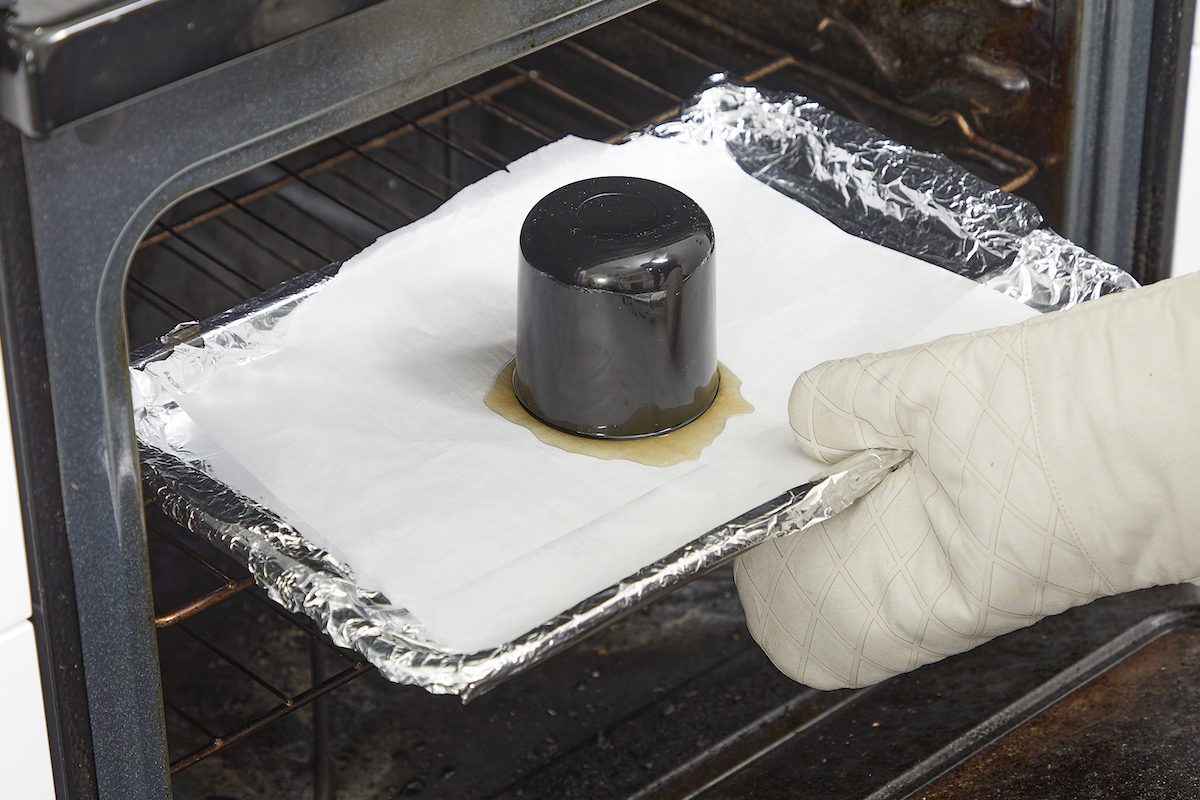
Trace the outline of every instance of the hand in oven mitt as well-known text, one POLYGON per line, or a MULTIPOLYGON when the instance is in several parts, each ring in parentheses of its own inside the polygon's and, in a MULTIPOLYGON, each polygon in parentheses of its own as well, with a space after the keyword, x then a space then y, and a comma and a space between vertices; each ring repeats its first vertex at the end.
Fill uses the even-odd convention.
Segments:
POLYGON ((946 338, 921 346, 823 364, 799 376, 790 403, 791 424, 801 448, 819 460, 833 463, 864 448, 904 449, 913 457, 855 505, 823 524, 763 544, 738 558, 734 574, 751 633, 776 665, 791 678, 818 689, 865 686, 964 650, 1099 596, 1200 578, 1200 273, 1096 300, 1013 326, 946 338))

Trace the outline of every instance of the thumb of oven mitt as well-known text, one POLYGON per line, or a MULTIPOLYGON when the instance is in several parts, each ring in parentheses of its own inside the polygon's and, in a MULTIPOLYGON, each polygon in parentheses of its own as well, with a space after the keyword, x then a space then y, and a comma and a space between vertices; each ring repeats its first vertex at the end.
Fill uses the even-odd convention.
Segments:
POLYGON ((826 522, 765 543, 738 557, 734 575, 751 634, 779 669, 801 683, 821 689, 865 686, 956 653, 1100 596, 1199 578, 1200 563, 1200 273, 1092 301, 1012 326, 941 339, 925 345, 822 364, 800 376, 789 403, 792 428, 802 449, 819 460, 832 463, 864 448, 906 449, 914 455, 857 504, 826 522))

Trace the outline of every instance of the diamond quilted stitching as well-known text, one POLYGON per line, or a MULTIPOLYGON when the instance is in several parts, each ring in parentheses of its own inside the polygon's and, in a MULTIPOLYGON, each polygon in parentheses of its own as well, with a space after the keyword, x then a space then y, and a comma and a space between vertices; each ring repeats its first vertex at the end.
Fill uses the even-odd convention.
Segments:
MULTIPOLYGON (((1043 588, 1042 595, 1042 612, 1047 615, 1060 613, 1081 603, 1081 597, 1077 593, 1061 589, 1055 586, 1048 585, 1043 588)), ((1094 597, 1099 594, 1099 587, 1097 583, 1097 592, 1091 593, 1094 597)))
POLYGON ((1042 468, 1023 368, 1022 330, 1004 330, 942 340, 934 345, 825 365, 802 377, 790 411, 799 438, 823 441, 816 454, 836 458, 843 454, 830 445, 903 447, 917 454, 863 501, 831 521, 789 538, 785 547, 758 548, 768 556, 740 560, 753 579, 739 575, 738 589, 748 598, 747 617, 764 647, 776 646, 805 682, 821 686, 866 683, 964 649, 1100 593, 1101 578, 1058 521, 1058 508, 1042 468))
POLYGON ((928 534, 928 526, 913 525, 912 520, 920 520, 924 516, 923 502, 916 484, 912 479, 913 465, 907 462, 889 478, 888 482, 866 498, 868 502, 882 506, 882 510, 876 512, 883 528, 896 551, 903 556, 910 555, 928 534))
POLYGON ((968 451, 968 458, 976 473, 990 484, 993 488, 998 489, 1004 484, 1014 449, 1014 443, 1006 431, 989 414, 984 414, 980 419, 968 451))
POLYGON ((993 564, 989 600, 989 604, 998 610, 1018 615, 1032 616, 1035 612, 1037 604, 1037 594, 1032 589, 1028 575, 1015 572, 1000 564, 993 564))
POLYGON ((1052 546, 1046 580, 1054 585, 1083 596, 1088 596, 1093 592, 1096 581, 1096 571, 1089 560, 1076 549, 1056 543, 1052 546))
POLYGON ((964 347, 952 362, 955 369, 974 390, 977 396, 986 397, 991 390, 994 382, 994 370, 991 365, 1000 363, 1003 352, 1007 347, 993 337, 971 337, 970 346, 964 347))
POLYGON ((819 366, 812 371, 816 375, 815 380, 805 375, 805 377, 816 392, 830 407, 845 414, 850 414, 852 407, 852 402, 856 384, 857 376, 849 371, 829 368, 830 364, 826 363, 819 366))
POLYGON ((765 599, 776 570, 783 568, 783 563, 772 547, 756 547, 738 558, 735 576, 741 572, 741 584, 738 589, 745 591, 752 590, 757 597, 765 599))
POLYGON ((1026 627, 1036 621, 1036 618, 1020 615, 1012 615, 996 610, 992 610, 983 617, 983 622, 978 633, 976 643, 980 643, 1020 628, 1026 627))
POLYGON ((765 612, 765 597, 754 582, 755 576, 764 576, 763 571, 753 568, 748 558, 750 552, 735 560, 734 573, 735 584, 746 616, 748 626, 752 631, 758 628, 760 619, 765 612))
POLYGON ((923 409, 927 414, 932 415, 936 398, 936 389, 946 371, 945 364, 927 350, 920 350, 912 355, 903 365, 903 371, 897 387, 899 396, 903 398, 902 402, 916 408, 923 409))
POLYGON ((851 684, 847 676, 839 675, 828 669, 814 658, 810 658, 806 661, 803 676, 799 679, 807 685, 822 688, 834 688, 851 684))
POLYGON ((887 539, 878 525, 872 525, 858 543, 846 562, 846 569, 868 603, 875 604, 882 595, 889 575, 896 564, 896 559, 892 556, 887 539))
POLYGON ((838 631, 845 632, 846 637, 852 637, 856 640, 868 617, 868 611, 859 597, 860 590, 856 585, 852 585, 853 577, 842 572, 837 575, 823 601, 820 610, 821 616, 833 623, 838 631))
POLYGON ((819 621, 814 630, 809 655, 809 669, 813 668, 812 662, 816 661, 824 668, 844 681, 849 682, 854 660, 854 651, 829 626, 819 621))
POLYGON ((859 439, 858 434, 859 426, 853 422, 847 414, 818 401, 812 405, 811 420, 811 430, 819 433, 819 437, 822 441, 846 443, 847 449, 853 446, 862 447, 862 443, 859 439))
POLYGON ((979 601, 968 593, 958 581, 935 602, 933 608, 934 617, 948 630, 969 639, 975 636, 980 624, 980 608, 979 601))
POLYGON ((949 497, 956 498, 960 492, 963 479, 961 450, 940 436, 936 436, 930 439, 925 449, 930 470, 936 477, 939 485, 949 497))
POLYGON ((855 686, 868 686, 890 677, 900 670, 907 668, 907 661, 903 666, 895 667, 880 667, 864 659, 858 663, 855 676, 855 686))
POLYGON ((961 483, 956 502, 967 532, 983 547, 990 548, 994 539, 994 531, 999 520, 1001 503, 997 498, 995 490, 989 487, 971 470, 965 468, 962 472, 961 483))
POLYGON ((962 590, 970 595, 973 600, 980 601, 984 595, 984 583, 985 571, 988 561, 986 552, 977 541, 964 527, 959 527, 952 536, 947 548, 954 571, 962 590))
POLYGON ((950 583, 950 568, 948 555, 939 539, 930 534, 922 543, 915 554, 908 562, 908 572, 916 578, 915 583, 921 593, 923 602, 927 605, 931 605, 950 583))
MULTIPOLYGON (((924 628, 921 635, 921 646, 923 650, 944 656, 960 652, 970 646, 972 638, 949 628, 939 617, 935 615, 926 619, 924 628)), ((973 632, 975 625, 975 619, 971 618, 970 625, 973 632)))
POLYGON ((1015 570, 1025 574, 1027 579, 1035 581, 1039 579, 1048 560, 1049 539, 1045 531, 1031 526, 1023 517, 1007 507, 1002 510, 1001 517, 997 530, 997 541, 1002 544, 1002 552, 998 553, 1015 570))
POLYGON ((934 422, 939 432, 962 453, 967 449, 978 415, 963 411, 977 406, 974 396, 956 375, 951 374, 947 376, 939 394, 937 408, 934 415, 934 422))
POLYGON ((770 548, 774 553, 776 558, 781 559, 786 558, 787 552, 794 544, 794 540, 789 538, 787 539, 780 539, 776 538, 768 541, 764 546, 770 548))
POLYGON ((1022 450, 1017 453, 1005 493, 1006 501, 1009 508, 1021 514, 1044 530, 1050 530, 1055 517, 1053 497, 1043 470, 1033 459, 1027 450, 1022 450))
POLYGON ((789 632, 793 629, 790 622, 784 623, 769 615, 764 621, 758 641, 761 647, 768 653, 772 660, 783 672, 797 678, 801 678, 801 670, 807 651, 789 632))
POLYGON ((912 586, 903 573, 890 583, 881 606, 882 615, 888 622, 888 627, 893 638, 903 640, 909 647, 917 641, 920 622, 926 611, 915 595, 912 586))
POLYGON ((1036 453, 1040 451, 1037 440, 1036 429, 1032 424, 1026 427, 1021 441, 1027 451, 1036 453))
POLYGON ((1012 431, 1020 433, 1031 418, 1031 410, 1024 371, 1014 357, 1009 356, 1004 358, 995 380, 994 385, 986 396, 989 407, 999 420, 1003 421, 1012 431))
POLYGON ((872 413, 861 405, 865 401, 874 403, 874 398, 890 396, 891 392, 883 377, 868 371, 862 375, 854 396, 854 413, 859 425, 867 429, 876 437, 873 441, 883 441, 898 444, 899 432, 894 424, 894 420, 888 416, 872 413), (865 417, 869 422, 861 421, 865 417))
POLYGON ((826 536, 823 526, 817 525, 795 536, 805 537, 797 544, 794 557, 789 557, 785 566, 790 578, 806 592, 810 601, 815 604, 827 580, 836 567, 836 562, 825 543, 826 536))
POLYGON ((809 627, 815 605, 807 601, 802 591, 791 578, 786 569, 781 569, 778 574, 778 580, 773 583, 771 593, 768 600, 768 613, 785 623, 791 631, 798 635, 809 627))
POLYGON ((828 551, 840 562, 845 559, 864 530, 871 522, 869 511, 866 507, 858 507, 854 516, 847 520, 846 524, 832 527, 822 527, 821 532, 822 540, 826 543, 828 551))
POLYGON ((871 623, 863 641, 862 652, 864 659, 882 666, 890 667, 893 671, 905 669, 910 660, 912 646, 902 642, 898 642, 892 634, 877 621, 871 623))

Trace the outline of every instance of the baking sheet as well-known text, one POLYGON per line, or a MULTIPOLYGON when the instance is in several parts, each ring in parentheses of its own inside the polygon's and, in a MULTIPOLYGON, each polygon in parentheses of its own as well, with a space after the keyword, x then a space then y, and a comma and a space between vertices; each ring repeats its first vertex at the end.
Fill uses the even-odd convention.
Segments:
POLYGON ((805 481, 823 468, 796 449, 786 419, 787 396, 797 373, 826 359, 891 348, 953 332, 1016 321, 1035 312, 957 275, 848 234, 744 173, 718 148, 646 137, 619 146, 565 138, 467 189, 428 218, 387 236, 345 264, 337 276, 291 315, 284 345, 270 356, 228 365, 173 391, 173 398, 196 423, 272 494, 286 519, 353 565, 358 579, 421 619, 441 649, 465 654, 499 646, 724 522, 805 481), (553 449, 487 409, 481 400, 514 351, 517 235, 526 211, 547 192, 580 178, 610 174, 644 176, 678 187, 705 207, 716 229, 719 358, 743 381, 743 394, 757 411, 729 420, 725 432, 694 461, 668 468, 601 460, 553 449))
MULTIPOLYGON (((161 352, 143 354, 134 365, 135 413, 148 488, 173 517, 238 556, 277 602, 313 618, 338 644, 358 650, 390 680, 418 684, 433 692, 474 696, 633 607, 758 542, 831 512, 822 499, 837 498, 863 466, 826 480, 811 493, 806 482, 709 531, 501 645, 473 653, 453 653, 435 644, 424 624, 345 563, 346 554, 326 541, 187 416, 171 396, 234 364, 271 357, 285 348, 294 312, 325 290, 337 265, 295 281, 203 325, 188 325, 170 337, 161 352)), ((863 229, 878 210, 906 223, 892 230, 909 230, 908 239, 888 242, 985 282, 1010 276, 1033 289, 1020 299, 1039 310, 1058 308, 1136 284, 1119 270, 1088 255, 1051 232, 1035 229, 1040 219, 1026 202, 987 187, 944 160, 905 148, 797 96, 765 96, 756 89, 723 84, 700 93, 676 120, 651 131, 652 135, 713 147, 783 194, 818 208, 844 230, 863 229), (863 162, 885 167, 892 179, 882 185, 863 162), (982 270, 976 257, 957 262, 950 253, 989 254, 982 270), (810 202, 813 192, 823 193, 823 205, 810 202)), ((845 355, 883 347, 865 346, 856 337, 872 325, 849 321, 828 331, 810 326, 798 337, 769 338, 786 327, 787 310, 753 320, 743 337, 757 343, 775 366, 766 382, 787 388, 805 360, 799 356, 815 333, 845 337, 845 355)), ((943 318, 924 331, 909 330, 909 339, 989 324, 976 313, 994 301, 984 293, 966 291, 943 318)), ((802 229, 770 232, 756 249, 784 263, 810 244, 802 229)), ((855 263, 833 257, 837 272, 817 276, 816 283, 862 280, 855 263)), ((803 286, 786 296, 801 316, 819 293, 803 286)), ((429 263, 407 257, 399 267, 415 280, 430 274, 429 263)), ((790 284, 762 286, 760 296, 778 302, 790 284)), ((450 205, 472 195, 495 203, 491 185, 481 196, 476 186, 450 205)), ((925 303, 917 316, 927 323, 932 309, 925 303)), ((480 260, 500 263, 494 247, 480 260)), ((899 293, 913 301, 922 292, 901 289, 899 293)), ((375 342, 356 341, 351 347, 370 350, 375 342)), ((457 208, 454 213, 475 216, 476 209, 457 208)), ((893 320, 913 328, 911 316, 893 320)), ((449 241, 464 238, 452 226, 449 241)), ((785 402, 774 409, 781 423, 785 402)), ((781 269, 784 278, 801 278, 781 269)), ((480 525, 493 523, 484 513, 480 525)))

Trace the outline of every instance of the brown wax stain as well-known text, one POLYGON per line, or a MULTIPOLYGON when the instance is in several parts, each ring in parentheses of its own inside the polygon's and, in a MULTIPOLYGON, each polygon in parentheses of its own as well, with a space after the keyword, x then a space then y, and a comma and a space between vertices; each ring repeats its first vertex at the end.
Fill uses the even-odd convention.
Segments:
POLYGON ((596 439, 567 433, 545 424, 530 414, 517 399, 513 388, 514 358, 501 369, 484 398, 486 407, 509 421, 527 428, 542 442, 565 451, 602 459, 623 459, 649 466, 664 467, 699 458, 701 451, 715 440, 731 417, 749 414, 755 409, 740 394, 741 381, 722 364, 718 364, 720 379, 718 392, 712 404, 700 417, 683 427, 657 436, 627 440, 596 439))

